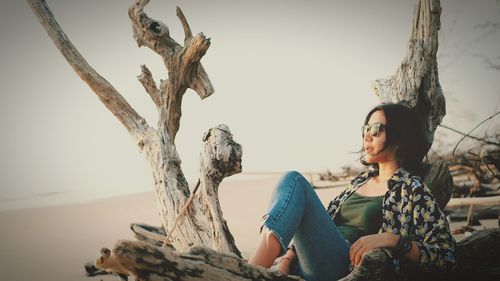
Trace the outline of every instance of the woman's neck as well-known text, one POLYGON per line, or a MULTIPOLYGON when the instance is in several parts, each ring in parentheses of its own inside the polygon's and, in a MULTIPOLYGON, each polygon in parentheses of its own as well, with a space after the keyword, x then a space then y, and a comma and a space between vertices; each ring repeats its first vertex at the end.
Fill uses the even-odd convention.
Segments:
POLYGON ((378 173, 379 171, 378 178, 379 180, 386 181, 398 170, 400 166, 398 165, 397 161, 393 160, 395 161, 390 161, 381 163, 377 163, 379 164, 379 166, 378 173))

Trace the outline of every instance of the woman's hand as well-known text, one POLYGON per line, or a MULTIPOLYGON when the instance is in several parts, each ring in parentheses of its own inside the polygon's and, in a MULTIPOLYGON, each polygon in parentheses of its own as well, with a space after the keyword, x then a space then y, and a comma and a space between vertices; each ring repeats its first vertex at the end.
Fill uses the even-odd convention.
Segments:
POLYGON ((399 235, 388 233, 380 233, 378 234, 368 235, 360 238, 351 246, 350 251, 350 261, 354 266, 358 266, 360 263, 362 258, 365 253, 376 248, 386 247, 393 248, 397 245, 399 239, 399 235))

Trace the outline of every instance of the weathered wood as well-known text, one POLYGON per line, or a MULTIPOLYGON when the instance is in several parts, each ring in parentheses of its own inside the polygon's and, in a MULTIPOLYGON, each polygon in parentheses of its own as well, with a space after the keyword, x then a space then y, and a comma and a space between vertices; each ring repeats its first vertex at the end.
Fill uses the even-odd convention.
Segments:
POLYGON ((208 226, 210 233, 213 233, 214 237, 223 237, 218 239, 213 239, 213 243, 212 248, 242 256, 235 244, 234 239, 224 219, 218 196, 218 189, 219 185, 224 178, 242 171, 241 163, 242 159, 242 149, 241 145, 235 142, 229 129, 226 125, 219 125, 207 131, 203 137, 203 149, 200 158, 200 171, 201 175, 200 179, 202 188, 200 193, 197 194, 196 209, 201 210, 207 214, 204 218, 208 219, 208 226))
POLYGON ((457 221, 470 220, 477 221, 480 219, 495 219, 500 217, 500 196, 495 196, 493 197, 467 198, 453 198, 447 206, 446 205, 445 211, 449 216, 452 221, 457 221))
POLYGON ((451 210, 456 208, 467 207, 471 205, 478 206, 482 206, 487 207, 491 206, 500 205, 500 196, 493 196, 491 197, 475 197, 469 198, 455 198, 451 199, 446 208, 447 209, 451 210))
POLYGON ((100 275, 104 275, 113 274, 103 269, 96 267, 95 262, 93 261, 91 262, 87 262, 84 266, 87 276, 91 277, 94 276, 100 275))
POLYGON ((144 118, 137 113, 111 84, 94 69, 86 61, 66 35, 55 19, 51 11, 45 1, 37 0, 26 0, 42 25, 56 46, 76 73, 96 94, 101 101, 115 116, 120 122, 138 142, 142 139, 144 134, 151 129, 144 118))
POLYGON ((399 103, 403 102, 416 109, 423 124, 424 133, 426 138, 427 150, 431 147, 434 136, 434 131, 441 122, 446 113, 445 104, 445 99, 439 81, 436 56, 438 48, 438 31, 440 28, 440 20, 441 8, 439 0, 421 0, 417 2, 413 18, 413 22, 411 36, 407 48, 407 53, 396 72, 392 77, 385 79, 378 79, 372 84, 373 92, 379 96, 382 102, 386 102, 399 103))
POLYGON ((276 271, 271 271, 264 268, 251 265, 239 257, 233 254, 227 254, 215 251, 205 247, 196 247, 192 248, 187 252, 182 254, 172 249, 157 247, 149 243, 138 241, 127 241, 123 240, 117 242, 112 252, 106 249, 103 250, 101 255, 96 262, 97 266, 116 272, 124 273, 135 278, 135 280, 141 281, 152 280, 208 280, 219 281, 242 280, 280 280, 284 281, 301 280, 298 276, 286 276, 276 271))
POLYGON ((426 164, 424 168, 424 174, 423 178, 424 182, 430 189, 436 201, 441 209, 444 209, 447 204, 450 200, 453 191, 454 185, 453 179, 449 172, 449 163, 446 161, 437 161, 432 164, 426 164))
MULTIPOLYGON (((194 38, 188 32, 183 47, 170 37, 169 30, 167 26, 160 21, 149 18, 144 11, 145 6, 149 3, 149 0, 137 0, 136 3, 129 8, 129 16, 132 22, 134 37, 139 47, 146 46, 161 56, 168 71, 168 79, 162 81, 160 88, 160 93, 161 99, 160 110, 159 129, 165 128, 169 139, 173 142, 180 125, 182 97, 188 88, 193 89, 203 99, 211 95, 214 91, 213 87, 200 62, 201 59, 208 49, 210 45, 210 40, 205 37, 202 33, 196 35, 194 38)), ((188 27, 186 19, 178 7, 177 13, 184 27, 188 27)))
POLYGON ((158 89, 150 71, 145 65, 141 65, 141 71, 142 73, 137 77, 157 107, 158 109, 161 105, 161 97, 159 89, 158 89))
POLYGON ((395 270, 393 262, 392 253, 389 249, 379 248, 369 252, 363 256, 360 266, 356 267, 350 274, 343 278, 338 281, 358 281, 387 280, 395 280, 395 270))
POLYGON ((457 267, 453 275, 449 280, 500 280, 500 229, 488 229, 476 232, 470 236, 465 238, 459 243, 456 251, 457 259, 457 267))
MULTIPOLYGON (((163 249, 148 243, 136 241, 118 241, 112 252, 104 248, 101 256, 97 262, 98 266, 117 272, 127 273, 138 280, 271 280, 301 280, 296 276, 284 276, 277 272, 273 272, 260 267, 253 266, 237 256, 214 251, 205 247, 195 247, 182 254, 170 249, 163 249)), ((500 229, 488 229, 478 231, 460 241, 457 245, 457 266, 452 273, 428 273, 420 271, 417 266, 406 266, 402 268, 403 279, 410 280, 425 280, 429 281, 454 280, 498 280, 500 276, 500 229)), ((394 268, 392 253, 389 249, 375 249, 364 256, 360 266, 355 268, 352 273, 340 280, 344 281, 379 280, 393 280, 397 277, 394 268)))
MULTIPOLYGON (((193 37, 185 16, 178 7, 177 14, 185 31, 184 47, 170 37, 168 27, 159 21, 149 18, 144 11, 144 7, 149 1, 138 1, 130 7, 129 14, 132 24, 135 38, 139 46, 146 46, 161 55, 168 70, 168 79, 162 81, 159 90, 160 99, 159 112, 160 117, 158 127, 160 142, 156 139, 145 147, 150 163, 154 170, 157 196, 165 230, 172 229, 177 214, 189 196, 189 191, 180 166, 181 162, 175 148, 174 140, 180 124, 182 97, 188 87, 195 90, 202 99, 211 95, 214 91, 210 81, 201 64, 200 60, 210 46, 210 41, 201 33, 193 37)), ((202 195, 208 190, 217 197, 216 190, 222 178, 218 178, 215 183, 205 177, 208 171, 203 171, 203 168, 211 169, 205 165, 200 172, 201 190, 190 208, 189 215, 185 217, 171 236, 171 240, 176 248, 180 250, 196 245, 206 245, 225 252, 240 254, 227 228, 221 227, 223 219, 218 199, 214 200, 202 195)), ((221 139, 232 146, 220 147, 220 151, 232 156, 232 158, 220 159, 219 163, 227 164, 225 177, 241 171, 241 147, 234 142, 228 128, 224 127, 227 132, 221 139)), ((142 70, 146 81, 151 81, 149 71, 142 70)), ((151 92, 156 91, 152 86, 146 87, 151 92)), ((142 83, 151 86, 152 82, 142 83)), ((206 143, 209 147, 213 143, 206 143)))
POLYGON ((163 245, 163 241, 165 240, 166 236, 165 230, 163 228, 149 225, 141 223, 142 224, 136 223, 134 223, 130 225, 130 229, 135 233, 135 236, 138 240, 150 243, 160 247, 163 245))
MULTIPOLYGON (((45 1, 41 0, 27 0, 33 11, 58 48, 75 71, 90 87, 111 112, 115 115, 136 140, 140 150, 144 154, 152 169, 155 191, 163 226, 166 230, 171 229, 178 213, 190 195, 189 187, 180 166, 181 162, 174 141, 180 125, 182 97, 188 88, 193 89, 203 100, 215 91, 200 61, 210 45, 210 40, 200 33, 193 37, 185 16, 178 7, 177 14, 185 31, 184 45, 183 46, 170 37, 168 27, 159 21, 149 18, 144 9, 149 0, 137 0, 129 9, 129 16, 132 23, 133 34, 138 46, 146 46, 161 56, 168 71, 168 79, 162 80, 158 87, 155 82, 149 69, 143 65, 138 78, 159 111, 158 129, 151 128, 142 117, 138 115, 114 87, 95 71, 79 53, 58 24, 45 1)), ((184 250, 196 245, 204 245, 225 252, 230 252, 240 255, 238 250, 223 218, 216 192, 222 178, 241 171, 241 147, 233 141, 228 128, 220 126, 214 129, 217 141, 210 137, 205 149, 216 151, 221 155, 207 154, 200 176, 202 183, 201 192, 189 210, 189 214, 172 234, 171 241, 177 249, 184 250), (220 169, 221 175, 213 176, 215 170, 220 169), (215 143, 221 147, 210 147, 215 143)))

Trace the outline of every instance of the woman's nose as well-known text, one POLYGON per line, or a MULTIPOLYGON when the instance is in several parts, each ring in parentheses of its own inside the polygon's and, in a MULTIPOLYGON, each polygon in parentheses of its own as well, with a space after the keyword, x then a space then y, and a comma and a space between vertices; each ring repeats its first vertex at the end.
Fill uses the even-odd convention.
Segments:
POLYGON ((363 135, 363 139, 366 141, 371 141, 373 138, 370 133, 364 133, 363 135))

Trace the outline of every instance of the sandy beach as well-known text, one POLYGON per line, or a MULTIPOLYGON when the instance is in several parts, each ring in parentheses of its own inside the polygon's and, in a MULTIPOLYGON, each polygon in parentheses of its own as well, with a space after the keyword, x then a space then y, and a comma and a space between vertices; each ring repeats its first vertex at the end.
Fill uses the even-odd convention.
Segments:
MULTIPOLYGON (((0 235, 0 275, 3 280, 14 280, 18 281, 31 280, 43 281, 48 280, 119 280, 118 276, 106 276, 86 277, 83 266, 86 262, 94 260, 102 246, 111 248, 118 239, 134 239, 133 234, 129 229, 130 223, 141 222, 153 225, 160 225, 156 203, 153 192, 143 193, 109 198, 81 204, 74 204, 0 212, 0 221, 2 228, 0 235)), ((270 176, 261 179, 223 182, 220 187, 220 198, 223 212, 237 245, 246 259, 253 252, 258 233, 260 219, 267 209, 268 199, 280 176, 270 176)), ((316 190, 325 205, 331 198, 340 192, 342 187, 316 190)))
MULTIPOLYGON (((94 260, 102 247, 111 248, 118 239, 135 239, 129 228, 130 223, 141 222, 153 225, 160 225, 158 210, 153 192, 108 198, 85 203, 7 211, 0 212, 0 221, 2 228, 0 235, 0 275, 3 280, 66 280, 120 280, 115 276, 106 276, 86 277, 83 266, 86 262, 94 260)), ((258 227, 260 219, 267 207, 267 201, 275 184, 279 180, 279 176, 270 176, 257 180, 231 181, 221 183, 219 194, 224 215, 240 249, 246 258, 251 251, 258 236, 258 227)))

